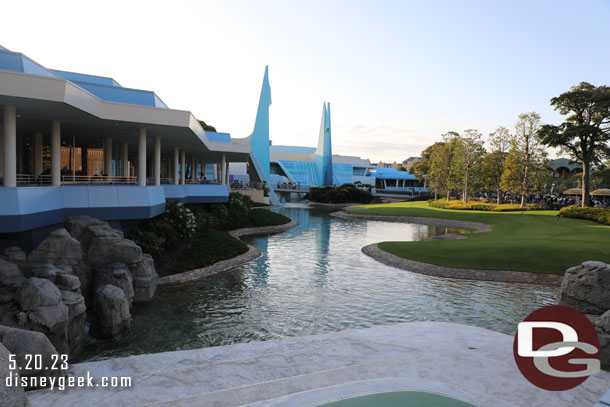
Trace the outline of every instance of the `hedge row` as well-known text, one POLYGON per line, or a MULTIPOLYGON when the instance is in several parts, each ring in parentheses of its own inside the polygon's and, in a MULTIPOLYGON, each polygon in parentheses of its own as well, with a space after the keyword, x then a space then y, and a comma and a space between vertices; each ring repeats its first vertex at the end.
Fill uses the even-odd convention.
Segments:
POLYGON ((449 201, 445 200, 437 200, 429 203, 430 206, 435 208, 455 210, 467 210, 490 211, 497 212, 520 211, 541 210, 548 209, 545 205, 533 204, 528 204, 522 209, 519 204, 503 204, 497 205, 497 204, 475 201, 473 201, 466 203, 460 200, 453 200, 449 201))
POLYGON ((610 225, 610 209, 598 208, 581 207, 573 206, 569 206, 560 210, 558 216, 562 217, 571 218, 591 220, 606 225, 610 225))

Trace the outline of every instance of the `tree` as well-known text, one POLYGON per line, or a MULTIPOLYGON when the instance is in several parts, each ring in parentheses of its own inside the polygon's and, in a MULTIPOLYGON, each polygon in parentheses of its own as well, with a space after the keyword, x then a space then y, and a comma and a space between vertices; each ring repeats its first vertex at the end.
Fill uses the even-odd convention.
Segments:
POLYGON ((426 179, 430 187, 434 189, 435 199, 438 199, 438 191, 446 189, 446 174, 448 165, 444 159, 445 153, 445 143, 441 142, 437 142, 430 146, 429 146, 421 153, 422 161, 416 163, 410 168, 410 173, 421 179, 426 179))
POLYGON ((505 162, 508 150, 510 147, 511 136, 509 130, 502 126, 498 126, 496 130, 489 135, 489 141, 492 148, 492 152, 486 154, 483 161, 482 176, 485 187, 496 191, 497 198, 495 202, 499 205, 501 202, 501 190, 500 185, 505 162))
POLYGON ((467 203, 472 186, 480 174, 481 163, 485 152, 481 138, 482 136, 477 130, 469 129, 464 131, 462 136, 455 138, 455 150, 453 162, 454 173, 457 185, 461 186, 462 192, 462 200, 467 203))
POLYGON ((593 189, 604 188, 610 188, 610 162, 600 164, 596 169, 591 175, 591 184, 593 189))
POLYGON ((458 132, 451 131, 442 135, 444 142, 444 147, 443 149, 437 158, 437 166, 443 169, 442 173, 443 181, 446 190, 447 200, 450 200, 452 190, 457 189, 462 189, 463 185, 463 179, 460 172, 461 167, 456 161, 460 148, 460 136, 458 132))
POLYGON ((482 167, 482 175, 483 183, 486 188, 495 190, 497 195, 496 203, 499 205, 501 202, 501 189, 500 187, 504 170, 504 166, 506 159, 508 153, 498 150, 494 150, 484 156, 482 167))
POLYGON ((202 120, 199 120, 200 125, 201 125, 205 132, 206 131, 217 132, 216 128, 213 126, 206 124, 206 122, 202 120))
POLYGON ((575 159, 581 162, 583 167, 582 178, 582 206, 590 206, 590 181, 591 165, 600 162, 603 156, 610 156, 610 148, 607 144, 610 140, 610 88, 606 86, 596 87, 586 82, 583 82, 558 96, 551 99, 551 105, 564 116, 569 115, 560 126, 544 125, 537 134, 543 144, 553 147, 559 147, 566 151, 575 159))
POLYGON ((521 186, 520 190, 521 198, 521 207, 524 208, 527 194, 530 192, 530 173, 532 169, 542 158, 544 152, 540 145, 539 139, 537 138, 537 134, 540 129, 540 115, 535 112, 528 112, 520 115, 515 127, 515 132, 511 143, 512 145, 511 152, 514 148, 514 153, 521 154, 522 161, 521 186))

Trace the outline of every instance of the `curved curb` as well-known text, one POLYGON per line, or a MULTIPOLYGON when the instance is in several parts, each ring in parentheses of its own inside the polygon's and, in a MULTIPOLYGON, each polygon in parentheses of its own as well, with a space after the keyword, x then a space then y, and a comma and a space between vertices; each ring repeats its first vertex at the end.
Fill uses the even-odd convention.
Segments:
MULTIPOLYGON (((437 277, 472 280, 537 284, 560 286, 563 276, 548 274, 544 274, 516 271, 463 269, 446 267, 412 260, 394 255, 379 248, 377 244, 366 245, 361 249, 363 253, 384 264, 412 272, 437 277)), ((342 212, 335 212, 330 215, 350 221, 354 219, 406 223, 410 223, 471 229, 477 232, 490 232, 492 229, 490 225, 473 222, 434 218, 403 216, 362 215, 350 214, 342 212)))
POLYGON ((491 232, 492 228, 490 225, 482 223, 435 218, 418 217, 408 216, 393 216, 371 215, 364 215, 350 214, 343 212, 334 212, 329 215, 348 220, 366 220, 390 222, 423 224, 428 225, 453 227, 473 230, 477 232, 491 232))
MULTIPOLYGON (((242 254, 232 258, 220 261, 209 266, 180 273, 160 278, 158 284, 163 285, 178 283, 182 283, 197 280, 226 270, 246 263, 255 259, 261 256, 262 252, 254 246, 248 244, 248 251, 242 254)), ((237 229, 229 232, 233 237, 238 238, 245 236, 260 236, 287 231, 299 225, 299 222, 292 220, 290 222, 282 225, 267 226, 261 227, 237 229)))
POLYGON ((462 269, 452 268, 415 261, 394 255, 379 248, 377 244, 370 244, 361 249, 363 253, 384 264, 404 270, 425 275, 438 277, 460 279, 486 281, 520 283, 537 284, 558 286, 561 284, 562 276, 556 275, 515 271, 462 269))

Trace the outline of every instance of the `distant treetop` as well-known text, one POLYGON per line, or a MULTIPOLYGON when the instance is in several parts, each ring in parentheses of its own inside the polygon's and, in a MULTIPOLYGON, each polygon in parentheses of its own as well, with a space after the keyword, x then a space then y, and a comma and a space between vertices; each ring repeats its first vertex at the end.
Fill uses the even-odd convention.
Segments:
POLYGON ((206 122, 202 120, 199 120, 199 122, 205 131, 217 132, 216 128, 213 126, 206 124, 206 122))

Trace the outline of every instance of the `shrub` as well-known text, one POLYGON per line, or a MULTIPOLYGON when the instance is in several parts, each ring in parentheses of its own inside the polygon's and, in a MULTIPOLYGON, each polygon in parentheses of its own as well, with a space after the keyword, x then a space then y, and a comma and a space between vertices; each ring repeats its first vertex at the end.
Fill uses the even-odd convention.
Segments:
POLYGON ((311 187, 309 192, 305 198, 310 200, 310 201, 322 203, 360 203, 365 204, 370 203, 373 199, 372 194, 367 190, 359 188, 350 183, 339 186, 315 187, 311 187))
POLYGON ((222 260, 228 259, 244 253, 248 251, 248 245, 240 240, 235 238, 226 232, 210 229, 198 233, 191 239, 189 248, 183 251, 179 261, 179 268, 182 270, 190 270, 207 266, 222 260))
POLYGON ((192 236, 196 230, 197 224, 194 214, 180 202, 173 202, 166 204, 166 211, 161 215, 151 219, 144 221, 139 224, 138 229, 131 233, 130 238, 143 248, 144 252, 156 253, 175 248, 181 241, 192 236))
POLYGON ((130 238, 137 244, 141 247, 144 252, 152 254, 156 254, 162 252, 165 246, 166 242, 165 237, 157 235, 154 231, 142 229, 137 229, 131 234, 130 238))
POLYGON ((558 216, 562 217, 571 218, 591 220, 606 225, 610 225, 610 209, 598 208, 579 207, 573 206, 569 206, 560 210, 558 216))
POLYGON ((173 202, 166 204, 166 208, 165 213, 158 218, 159 221, 166 222, 171 226, 172 232, 182 239, 192 236, 196 229, 197 225, 195 217, 191 210, 186 207, 180 202, 173 202))
POLYGON ((434 195, 432 194, 420 194, 418 195, 417 195, 413 198, 408 199, 407 201, 411 202, 420 201, 427 201, 434 200, 434 195))
POLYGON ((548 209, 545 205, 535 204, 528 204, 522 209, 519 204, 503 204, 499 205, 495 204, 476 201, 465 203, 459 200, 453 200, 451 201, 443 200, 429 202, 429 206, 442 209, 459 210, 466 210, 489 211, 499 212, 514 211, 518 211, 541 210, 548 209))
POLYGON ((255 209, 250 211, 250 216, 253 224, 257 227, 279 225, 285 224, 291 221, 291 219, 281 214, 264 209, 255 209))

